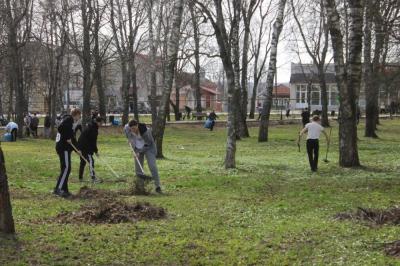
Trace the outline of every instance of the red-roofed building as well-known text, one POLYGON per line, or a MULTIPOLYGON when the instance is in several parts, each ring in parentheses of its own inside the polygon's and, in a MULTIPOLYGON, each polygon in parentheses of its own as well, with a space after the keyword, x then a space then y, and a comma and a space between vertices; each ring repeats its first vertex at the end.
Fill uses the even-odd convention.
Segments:
MULTIPOLYGON (((179 88, 179 109, 183 110, 186 105, 195 110, 196 105, 196 94, 195 89, 193 86, 194 73, 181 72, 183 73, 178 74, 176 78, 175 86, 179 88)), ((218 112, 222 112, 222 103, 217 101, 218 89, 217 91, 218 86, 217 84, 205 78, 205 75, 202 74, 200 84, 201 92, 202 106, 203 110, 214 110, 218 112)), ((176 89, 172 89, 171 98, 172 102, 176 103, 176 89)))

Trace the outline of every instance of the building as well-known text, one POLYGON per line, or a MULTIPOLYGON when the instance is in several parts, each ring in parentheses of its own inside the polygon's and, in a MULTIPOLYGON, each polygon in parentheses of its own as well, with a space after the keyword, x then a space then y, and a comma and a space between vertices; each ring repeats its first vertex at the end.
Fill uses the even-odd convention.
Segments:
MULTIPOLYGON (((284 84, 277 84, 279 85, 273 87, 273 91, 272 95, 273 99, 273 104, 272 108, 275 109, 285 108, 289 105, 290 101, 290 88, 288 85, 284 84)), ((266 85, 265 83, 260 83, 258 87, 258 91, 259 91, 257 98, 257 106, 261 106, 264 98, 263 93, 262 91, 265 89, 266 85)))
MULTIPOLYGON (((291 66, 290 89, 290 108, 293 110, 303 109, 307 107, 309 101, 311 110, 322 110, 321 95, 321 91, 319 83, 317 68, 312 64, 298 64, 292 63, 291 66)), ((339 97, 335 76, 334 64, 329 64, 326 68, 325 78, 327 86, 328 100, 328 110, 330 111, 334 110, 337 111, 339 107, 339 97)))
MULTIPOLYGON (((187 106, 194 110, 196 109, 196 91, 194 87, 193 88, 194 73, 181 72, 177 75, 174 87, 171 93, 171 101, 175 103, 176 101, 176 88, 179 88, 179 109, 183 110, 185 106, 187 106)), ((218 112, 222 112, 222 104, 217 98, 218 94, 218 85, 210 80, 206 79, 204 71, 203 73, 202 71, 200 79, 201 99, 202 110, 214 110, 218 112)))

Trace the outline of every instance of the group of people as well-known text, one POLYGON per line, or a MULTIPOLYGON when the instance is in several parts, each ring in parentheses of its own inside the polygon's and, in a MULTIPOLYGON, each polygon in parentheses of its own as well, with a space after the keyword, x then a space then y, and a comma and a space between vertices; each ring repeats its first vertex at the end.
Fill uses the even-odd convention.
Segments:
MULTIPOLYGON (((24 117, 24 121, 25 135, 28 137, 32 136, 32 137, 36 138, 38 137, 39 119, 39 118, 36 112, 32 115, 28 113, 24 117)), ((19 129, 18 124, 12 121, 11 121, 5 126, 6 133, 10 134, 10 141, 14 142, 17 141, 17 134, 19 129)), ((45 138, 50 138, 50 134, 51 122, 49 115, 46 115, 44 119, 44 125, 43 123, 44 129, 44 134, 43 134, 45 138)))
MULTIPOLYGON (((92 182, 96 183, 103 182, 96 175, 94 167, 95 165, 94 155, 99 156, 97 144, 98 132, 99 127, 103 120, 97 115, 92 116, 92 120, 83 130, 78 140, 76 140, 75 133, 74 124, 76 125, 81 118, 81 111, 76 108, 71 110, 70 114, 63 117, 58 127, 58 132, 56 138, 56 149, 60 162, 60 171, 54 191, 54 194, 61 197, 68 197, 71 195, 68 187, 68 181, 71 171, 71 155, 74 150, 80 157, 79 180, 83 182, 84 169, 89 162, 89 169, 92 182)), ((160 181, 156 161, 157 149, 150 129, 145 124, 139 123, 135 120, 131 120, 124 129, 125 134, 137 160, 135 162, 135 170, 138 177, 142 175, 142 167, 145 157, 147 161, 154 180, 157 193, 162 193, 160 181)))

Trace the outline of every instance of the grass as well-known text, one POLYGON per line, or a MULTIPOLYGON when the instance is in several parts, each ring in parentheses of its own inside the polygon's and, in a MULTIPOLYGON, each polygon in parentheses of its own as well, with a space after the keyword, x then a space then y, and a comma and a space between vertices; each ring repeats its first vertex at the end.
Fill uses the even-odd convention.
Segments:
MULTIPOLYGON (((359 206, 377 208, 384 208, 399 204, 399 145, 400 121, 384 121, 379 131, 380 139, 374 140, 360 137, 359 147, 363 169, 343 169, 338 167, 337 126, 333 132, 333 140, 329 164, 320 161, 320 171, 316 174, 310 174, 303 142, 300 154, 295 143, 298 126, 281 126, 272 128, 270 135, 271 142, 259 144, 256 139, 257 129, 251 129, 252 138, 239 142, 237 154, 237 170, 223 170, 223 162, 226 134, 224 129, 219 128, 214 132, 207 131, 200 127, 167 127, 164 148, 166 159, 158 162, 166 195, 160 196, 154 195, 137 198, 168 209, 168 218, 160 221, 143 221, 132 224, 104 225, 65 225, 43 221, 48 217, 53 217, 62 211, 75 211, 86 201, 70 201, 57 198, 51 195, 59 167, 53 142, 45 140, 33 140, 2 144, 6 157, 17 235, 15 240, 0 239, 0 265, 242 265, 400 265, 400 261, 386 256, 383 252, 382 244, 400 239, 400 227, 386 226, 375 228, 356 223, 336 221, 332 218, 336 213, 351 210, 359 206)), ((121 176, 131 181, 133 174, 133 160, 124 138, 119 132, 103 132, 99 140, 100 152, 121 176)), ((128 183, 117 182, 104 166, 97 164, 97 172, 106 182, 97 186, 102 189, 119 190, 126 188, 128 183)), ((74 155, 70 186, 71 192, 77 192, 81 186, 77 181, 78 157, 74 155)), ((321 149, 323 154, 326 146, 323 141, 321 149)), ((125 200, 135 200, 132 196, 125 200)))

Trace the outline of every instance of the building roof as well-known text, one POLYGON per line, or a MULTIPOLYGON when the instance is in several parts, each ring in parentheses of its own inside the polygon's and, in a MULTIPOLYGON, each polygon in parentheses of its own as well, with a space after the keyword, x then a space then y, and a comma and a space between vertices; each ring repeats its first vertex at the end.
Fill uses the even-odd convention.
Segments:
MULTIPOLYGON (((290 98, 290 88, 284 84, 280 84, 278 85, 273 87, 273 97, 282 98, 290 98)), ((264 90, 262 89, 263 90, 259 90, 258 97, 263 97, 264 95, 264 90)), ((265 90, 265 84, 264 82, 264 87, 263 87, 265 90)))
MULTIPOLYGON (((319 83, 318 72, 317 67, 313 64, 300 64, 292 63, 291 66, 291 75, 290 82, 291 84, 296 83, 308 83, 310 82, 315 83, 319 83)), ((334 64, 330 64, 326 65, 325 75, 325 79, 327 83, 334 83, 336 82, 334 64)))
MULTIPOLYGON (((195 73, 182 72, 176 75, 176 86, 180 87, 191 86, 193 82, 194 77, 195 73)), ((205 78, 206 77, 202 77, 200 80, 200 85, 201 89, 207 92, 215 95, 219 94, 217 90, 218 89, 218 85, 214 82, 205 78)))

